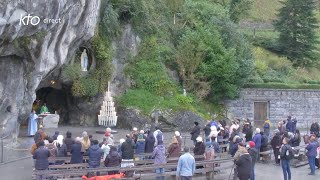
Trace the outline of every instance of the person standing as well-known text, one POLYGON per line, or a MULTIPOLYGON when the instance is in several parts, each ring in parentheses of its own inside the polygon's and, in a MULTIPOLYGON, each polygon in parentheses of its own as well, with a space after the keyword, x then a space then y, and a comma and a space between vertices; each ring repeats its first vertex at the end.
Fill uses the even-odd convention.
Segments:
MULTIPOLYGON (((37 145, 38 147, 33 155, 33 159, 35 159, 35 169, 38 170, 44 170, 48 169, 49 165, 49 163, 48 158, 50 157, 50 153, 48 149, 44 147, 44 141, 39 141, 37 145)), ((46 179, 46 175, 44 174, 40 175, 37 175, 36 179, 39 180, 46 179)))
POLYGON ((254 141, 255 145, 255 147, 260 153, 261 144, 261 140, 262 138, 260 133, 260 129, 258 128, 257 127, 255 133, 256 133, 253 138, 252 141, 254 141))
MULTIPOLYGON (((88 151, 88 155, 89 159, 88 164, 89 164, 89 168, 96 168, 100 167, 101 157, 103 156, 103 152, 100 148, 98 144, 99 142, 97 140, 93 140, 93 145, 91 146, 90 147, 88 151)), ((100 174, 100 172, 96 172, 97 176, 101 175, 100 174)))
POLYGON ((157 146, 158 139, 159 140, 160 140, 164 141, 164 137, 162 131, 161 132, 160 127, 155 127, 156 130, 154 131, 153 135, 155 139, 155 146, 157 146))
POLYGON ((291 158, 290 156, 290 152, 292 149, 292 148, 288 143, 288 138, 285 137, 283 140, 283 144, 280 149, 280 157, 282 169, 283 170, 284 180, 291 180, 291 176, 290 163, 291 158))
POLYGON ((82 149, 81 138, 79 137, 77 137, 74 144, 72 144, 70 152, 71 154, 71 159, 70 164, 75 164, 82 163, 83 161, 83 152, 81 151, 82 149))
POLYGON ((189 153, 190 149, 188 147, 184 147, 184 154, 179 157, 176 173, 177 180, 180 177, 181 180, 192 180, 192 178, 195 172, 196 166, 195 160, 193 156, 189 153))
POLYGON ((279 156, 280 154, 281 140, 280 131, 277 129, 274 130, 274 135, 271 141, 271 143, 270 143, 273 149, 275 160, 275 165, 280 165, 280 160, 279 156))
POLYGON ((311 135, 309 143, 306 148, 307 152, 307 155, 309 164, 311 171, 308 175, 315 175, 315 161, 317 154, 317 149, 319 145, 316 139, 316 136, 315 135, 311 135))
POLYGON ((135 152, 138 156, 139 160, 143 160, 143 153, 145 153, 145 141, 144 130, 140 130, 140 133, 138 134, 137 141, 135 147, 136 151, 135 152))
POLYGON ((68 131, 67 130, 65 141, 64 139, 64 143, 65 143, 67 148, 67 152, 70 152, 71 150, 72 145, 75 143, 74 139, 72 139, 72 133, 68 131))
POLYGON ((292 116, 288 116, 286 126, 286 130, 289 132, 293 133, 293 123, 291 117, 292 116))
POLYGON ((28 127, 28 136, 34 136, 37 131, 37 121, 38 115, 37 117, 36 113, 34 109, 29 116, 28 127))
POLYGON ((134 142, 135 143, 136 143, 138 135, 138 129, 135 127, 134 127, 131 133, 131 138, 134 142))
MULTIPOLYGON (((161 165, 162 164, 166 164, 165 147, 163 144, 163 141, 159 140, 158 139, 158 143, 153 152, 152 158, 154 159, 154 164, 159 165, 159 164, 161 165)), ((161 168, 157 168, 156 171, 157 174, 163 174, 165 173, 165 169, 160 167, 161 168)), ((165 175, 161 175, 163 176, 159 176, 155 179, 160 180, 165 180, 165 175)))
POLYGON ((239 150, 242 149, 242 152, 238 158, 235 162, 237 171, 238 177, 240 180, 249 180, 250 178, 252 166, 252 160, 250 155, 246 149, 241 147, 239 150))
POLYGON ((127 134, 126 137, 125 143, 124 141, 121 146, 122 158, 122 162, 121 167, 133 166, 133 163, 126 163, 126 161, 133 161, 134 157, 134 149, 135 145, 131 138, 130 134, 127 134))
POLYGON ((203 128, 205 136, 205 141, 207 141, 207 139, 211 139, 209 137, 211 130, 211 122, 208 122, 204 128, 203 128))
POLYGON ((291 140, 292 147, 296 147, 300 145, 301 139, 300 131, 297 129, 296 128, 293 138, 291 140))
MULTIPOLYGON (((205 149, 205 145, 203 141, 202 137, 198 137, 196 140, 197 142, 194 149, 194 155, 197 156, 201 156, 202 157, 197 157, 196 160, 197 161, 202 161, 204 158, 205 149)), ((203 166, 201 165, 199 166, 195 167, 197 168, 203 168, 203 166)))
POLYGON ((152 132, 150 131, 148 131, 148 134, 146 138, 145 147, 145 153, 152 153, 154 149, 155 141, 155 137, 154 137, 152 132))
MULTIPOLYGON (((177 139, 175 135, 174 137, 173 135, 171 143, 168 148, 168 158, 177 157, 181 156, 180 155, 180 152, 181 150, 177 139)), ((175 162, 177 161, 172 161, 175 162)))
POLYGON ((248 153, 250 154, 252 161, 252 167, 251 171, 250 180, 255 180, 255 171, 254 171, 256 160, 258 159, 259 153, 258 155, 258 151, 255 147, 255 143, 252 141, 249 142, 249 146, 248 153))
MULTIPOLYGON (((207 141, 205 145, 206 145, 205 153, 204 156, 205 160, 210 161, 214 160, 215 158, 215 151, 213 147, 210 142, 211 141, 207 141)), ((206 172, 206 176, 207 180, 213 179, 212 178, 212 176, 214 172, 210 171, 208 172, 206 172)), ((205 167, 208 168, 213 169, 215 165, 214 163, 210 164, 206 164, 205 167)))
POLYGON ((181 151, 182 149, 181 150, 182 145, 182 139, 181 135, 179 131, 175 131, 175 136, 179 144, 180 148, 181 151))
POLYGON ((269 119, 266 119, 263 125, 264 130, 264 134, 268 137, 269 137, 271 127, 271 123, 269 119))
POLYGON ((320 126, 319 125, 315 120, 311 125, 310 132, 311 134, 315 134, 318 138, 319 136, 320 126))
POLYGON ((106 140, 104 144, 101 146, 101 150, 103 151, 103 160, 105 160, 106 156, 109 154, 110 150, 110 146, 111 146, 107 140, 106 140))
POLYGON ((46 105, 46 104, 45 102, 41 108, 40 113, 41 114, 48 113, 49 111, 46 105))
MULTIPOLYGON (((121 162, 121 158, 118 152, 117 153, 117 148, 115 146, 111 146, 110 151, 110 152, 107 156, 104 161, 104 165, 107 167, 120 167, 121 162)), ((110 171, 109 170, 108 175, 118 174, 120 172, 118 171, 110 171)))
POLYGON ((199 123, 198 122, 194 122, 194 126, 191 132, 190 131, 191 137, 192 142, 193 140, 194 146, 197 142, 196 140, 197 138, 200 134, 200 130, 199 123))

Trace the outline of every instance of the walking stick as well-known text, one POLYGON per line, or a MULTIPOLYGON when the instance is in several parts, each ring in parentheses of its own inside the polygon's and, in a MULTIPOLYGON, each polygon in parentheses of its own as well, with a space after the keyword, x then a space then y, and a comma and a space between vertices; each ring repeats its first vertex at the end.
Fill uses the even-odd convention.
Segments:
POLYGON ((234 163, 231 170, 228 180, 230 180, 231 175, 235 165, 235 163, 234 163))

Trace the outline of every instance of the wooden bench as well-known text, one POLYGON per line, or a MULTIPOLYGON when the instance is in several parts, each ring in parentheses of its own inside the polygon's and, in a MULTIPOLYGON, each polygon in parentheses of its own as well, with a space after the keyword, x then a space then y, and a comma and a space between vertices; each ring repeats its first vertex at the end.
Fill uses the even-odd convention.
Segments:
MULTIPOLYGON (((122 168, 117 167, 111 168, 99 167, 101 168, 72 169, 64 170, 60 169, 37 171, 35 169, 33 177, 35 179, 36 175, 45 174, 50 177, 61 179, 71 179, 75 180, 80 178, 83 175, 88 173, 99 172, 102 174, 105 174, 110 171, 117 171, 121 172, 130 171, 135 171, 135 176, 132 178, 146 177, 150 178, 151 177, 155 177, 160 175, 153 172, 158 168, 165 168, 166 172, 162 175, 166 176, 170 176, 175 175, 176 171, 170 170, 176 168, 177 163, 166 163, 168 164, 154 165, 156 164, 130 167, 122 168), (69 177, 74 176, 71 178, 69 177)), ((196 170, 196 173, 204 174, 208 172, 213 172, 216 170, 229 170, 233 165, 232 158, 228 158, 224 159, 207 161, 197 161, 196 164, 199 165, 210 165, 218 163, 222 165, 219 167, 214 167, 214 166, 196 170)), ((212 177, 216 174, 212 173, 212 177)))

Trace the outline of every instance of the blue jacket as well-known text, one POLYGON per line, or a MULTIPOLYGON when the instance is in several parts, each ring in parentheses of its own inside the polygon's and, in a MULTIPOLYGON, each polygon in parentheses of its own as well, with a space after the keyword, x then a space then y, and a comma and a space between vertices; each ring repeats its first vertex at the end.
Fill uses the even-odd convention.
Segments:
POLYGON ((255 134, 252 140, 253 141, 255 142, 255 148, 259 150, 261 147, 261 135, 262 134, 259 133, 255 134))
POLYGON ((95 168, 100 166, 101 156, 102 158, 103 152, 100 148, 98 144, 96 145, 94 145, 90 146, 88 153, 89 161, 89 167, 91 168, 95 168))
POLYGON ((294 126, 294 125, 291 119, 289 120, 288 121, 286 125, 286 129, 290 132, 293 132, 294 126))
POLYGON ((48 168, 49 164, 48 158, 50 155, 50 153, 48 149, 43 146, 40 146, 35 152, 33 156, 33 160, 34 159, 36 160, 35 165, 35 169, 40 170, 44 170, 48 168))
POLYGON ((307 152, 307 156, 310 157, 315 157, 317 154, 317 149, 319 145, 317 141, 312 141, 314 142, 310 142, 306 148, 308 150, 307 152))
POLYGON ((184 153, 186 154, 181 155, 179 159, 176 172, 176 176, 193 176, 195 172, 195 165, 196 165, 194 157, 189 153, 184 153))
POLYGON ((77 142, 71 146, 71 159, 70 164, 75 164, 84 162, 83 161, 83 153, 81 152, 82 144, 79 142, 77 142))
POLYGON ((211 126, 216 126, 214 127, 218 128, 218 125, 216 121, 214 120, 211 121, 211 126))
POLYGON ((135 147, 136 149, 136 154, 141 154, 145 152, 145 141, 139 141, 139 139, 136 143, 135 147))

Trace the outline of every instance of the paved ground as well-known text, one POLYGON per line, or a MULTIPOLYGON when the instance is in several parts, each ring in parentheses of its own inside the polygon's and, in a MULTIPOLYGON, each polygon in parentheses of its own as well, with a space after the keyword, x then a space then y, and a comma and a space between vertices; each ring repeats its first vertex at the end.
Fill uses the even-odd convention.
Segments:
MULTIPOLYGON (((1 180, 31 180, 32 168, 33 160, 30 158, 25 159, 6 164, 0 165, 1 180)), ((272 163, 268 164, 262 164, 258 163, 256 166, 256 180, 279 180, 283 179, 281 166, 274 166, 272 163)), ((18 158, 30 156, 29 148, 33 142, 33 138, 29 137, 25 137, 25 129, 22 129, 19 140, 20 145, 14 148, 12 148, 7 152, 11 157, 12 158, 18 159, 18 158)), ((320 170, 316 169, 316 176, 308 176, 309 171, 308 166, 305 166, 297 168, 291 168, 292 174, 292 180, 320 180, 320 170)), ((73 133, 73 137, 80 136, 83 131, 87 131, 90 135, 91 133, 95 139, 102 140, 103 135, 94 133, 97 130, 102 130, 105 128, 91 128, 69 127, 61 127, 59 129, 60 133, 65 134, 69 130, 73 133)), ((117 141, 118 140, 126 136, 124 135, 130 132, 126 130, 118 130, 118 133, 113 135, 117 141)), ((174 134, 171 132, 164 133, 165 139, 165 144, 168 144, 170 141, 170 137, 174 134)), ((49 135, 53 135, 55 129, 47 129, 46 131, 49 135)), ((191 145, 192 142, 188 139, 186 141, 186 145, 191 145)), ((183 132, 182 135, 188 135, 188 132, 183 132)), ((203 178, 194 178, 197 179, 205 179, 203 178)), ((231 172, 225 172, 228 174, 231 172)))

